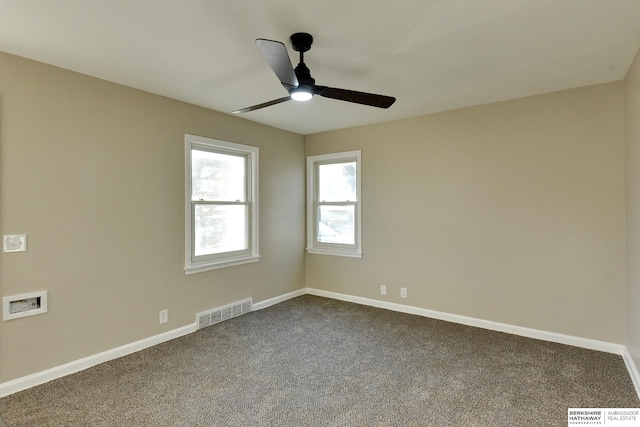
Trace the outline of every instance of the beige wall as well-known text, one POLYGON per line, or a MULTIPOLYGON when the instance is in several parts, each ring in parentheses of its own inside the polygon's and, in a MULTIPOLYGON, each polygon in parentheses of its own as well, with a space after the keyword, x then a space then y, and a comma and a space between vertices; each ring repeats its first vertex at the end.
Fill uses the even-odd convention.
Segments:
POLYGON ((622 81, 387 123, 307 136, 307 155, 362 149, 363 259, 356 259, 317 255, 307 255, 307 286, 559 333, 623 344, 626 336, 624 261, 624 102, 622 81), (408 299, 399 298, 399 287, 408 287, 408 299), (389 296, 379 296, 380 285, 387 284, 389 296))
POLYGON ((0 323, 0 383, 193 323, 195 313, 251 296, 256 302, 304 287, 304 137, 61 69, 0 53, 0 228, 3 234, 27 233, 29 250, 25 253, 3 254, 0 258, 0 295, 5 296, 45 289, 49 291, 49 313, 0 323), (185 132, 260 147, 260 246, 262 258, 259 263, 186 276, 184 270, 184 136, 185 132), (169 323, 158 325, 158 311, 169 309, 169 323))
POLYGON ((304 256, 304 137, 64 70, 0 53, 0 228, 3 234, 28 233, 29 252, 0 255, 0 295, 49 290, 49 314, 0 323, 0 383, 192 323, 196 312, 248 297, 258 301, 306 286, 566 334, 630 345, 637 364, 640 360, 640 310, 640 270, 628 262, 630 304, 627 317, 624 257, 625 222, 625 117, 627 156, 627 204, 629 260, 636 257, 640 220, 640 170, 640 150, 640 66, 637 60, 625 82, 600 85, 387 123, 307 136, 306 155, 361 149, 363 164, 363 259, 313 255, 304 256), (260 242, 262 258, 259 263, 187 276, 183 273, 184 215, 183 139, 185 132, 260 147, 260 242), (169 324, 158 326, 158 310, 169 309, 169 324), (387 284, 389 296, 379 296, 379 284, 387 284), (408 299, 399 298, 399 287, 408 287, 408 299))
POLYGON ((627 347, 634 360, 636 366, 640 366, 640 54, 635 60, 625 79, 625 113, 626 171, 626 242, 627 246, 626 255, 626 268, 628 292, 628 326, 627 347))

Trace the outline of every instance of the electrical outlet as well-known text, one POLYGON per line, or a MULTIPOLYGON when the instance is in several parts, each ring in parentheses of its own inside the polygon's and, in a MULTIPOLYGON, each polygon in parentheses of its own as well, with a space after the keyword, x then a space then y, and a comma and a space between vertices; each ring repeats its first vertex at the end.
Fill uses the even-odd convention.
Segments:
POLYGON ((160 324, 167 323, 168 321, 168 311, 166 308, 165 310, 161 310, 159 313, 159 322, 160 324))
POLYGON ((380 294, 383 295, 387 295, 387 289, 386 285, 380 285, 380 294))
POLYGON ((407 288, 403 288, 405 287, 401 288, 400 289, 400 294, 401 298, 407 298, 407 288))

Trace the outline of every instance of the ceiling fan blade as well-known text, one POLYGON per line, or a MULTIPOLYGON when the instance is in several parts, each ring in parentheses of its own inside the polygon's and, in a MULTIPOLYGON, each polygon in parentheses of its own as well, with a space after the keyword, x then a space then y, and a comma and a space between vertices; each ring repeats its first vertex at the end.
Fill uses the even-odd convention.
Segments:
POLYGON ((283 85, 297 87, 299 83, 289 57, 288 53, 284 44, 280 42, 266 39, 257 39, 256 43, 262 54, 270 67, 276 75, 283 85))
POLYGON ((289 96, 277 99, 263 103, 248 107, 236 110, 231 113, 244 113, 256 110, 270 106, 278 104, 283 102, 288 101, 291 99, 289 96))
POLYGON ((396 100, 396 98, 387 96, 362 92, 336 88, 325 87, 317 87, 316 94, 329 98, 350 102, 371 106, 382 108, 389 108, 396 100))

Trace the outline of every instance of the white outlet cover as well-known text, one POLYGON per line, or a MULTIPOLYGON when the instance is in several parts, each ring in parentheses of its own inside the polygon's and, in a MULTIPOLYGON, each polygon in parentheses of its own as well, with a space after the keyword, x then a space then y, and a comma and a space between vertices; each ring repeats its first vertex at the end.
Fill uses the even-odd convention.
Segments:
POLYGON ((165 310, 161 310, 159 313, 159 322, 160 324, 167 323, 168 321, 168 311, 166 308, 165 310))
POLYGON ((3 235, 3 252, 7 253, 12 252, 22 252, 27 251, 27 234, 18 234, 14 235, 3 235))

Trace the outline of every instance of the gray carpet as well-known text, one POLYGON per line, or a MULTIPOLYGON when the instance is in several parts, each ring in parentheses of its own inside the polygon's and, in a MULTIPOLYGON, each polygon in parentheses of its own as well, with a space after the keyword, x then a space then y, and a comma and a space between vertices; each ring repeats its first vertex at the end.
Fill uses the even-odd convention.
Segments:
POLYGON ((9 427, 36 426, 567 426, 567 407, 640 407, 640 402, 620 356, 556 344, 318 297, 303 296, 266 309, 244 315, 154 347, 1 399, 0 412, 9 427))

